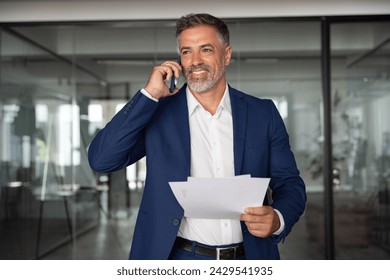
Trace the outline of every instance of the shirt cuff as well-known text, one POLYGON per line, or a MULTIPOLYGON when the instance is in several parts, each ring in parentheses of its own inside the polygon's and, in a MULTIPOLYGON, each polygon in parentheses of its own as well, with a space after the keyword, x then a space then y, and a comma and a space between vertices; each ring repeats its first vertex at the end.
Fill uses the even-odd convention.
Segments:
POLYGON ((282 215, 279 210, 275 209, 273 210, 278 214, 280 222, 280 226, 278 230, 273 233, 273 235, 278 235, 283 232, 284 228, 285 228, 285 224, 284 219, 282 215))
POLYGON ((150 99, 151 99, 156 102, 160 101, 159 100, 155 98, 151 95, 143 88, 140 90, 142 94, 143 94, 150 99))

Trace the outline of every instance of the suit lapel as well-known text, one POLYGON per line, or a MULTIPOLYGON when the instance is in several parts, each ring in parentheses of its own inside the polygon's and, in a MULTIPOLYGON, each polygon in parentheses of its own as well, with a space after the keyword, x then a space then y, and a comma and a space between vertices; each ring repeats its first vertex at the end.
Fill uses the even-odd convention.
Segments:
POLYGON ((242 95, 240 92, 234 89, 229 86, 230 97, 232 110, 233 123, 234 161, 235 175, 241 175, 241 170, 244 152, 246 134, 247 118, 247 103, 243 100, 242 95))
POLYGON ((176 129, 176 133, 171 134, 176 136, 178 141, 174 141, 180 148, 185 161, 185 167, 186 177, 190 175, 190 155, 191 157, 190 150, 190 134, 188 114, 188 108, 186 94, 186 86, 183 86, 180 91, 175 97, 176 99, 172 107, 171 112, 177 126, 176 129))

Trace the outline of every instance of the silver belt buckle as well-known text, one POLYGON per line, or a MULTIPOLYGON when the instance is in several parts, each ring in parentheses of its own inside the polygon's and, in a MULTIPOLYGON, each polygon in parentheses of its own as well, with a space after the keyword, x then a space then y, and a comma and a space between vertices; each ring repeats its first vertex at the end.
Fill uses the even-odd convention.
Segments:
POLYGON ((222 250, 227 250, 234 249, 234 253, 233 257, 235 257, 232 259, 236 259, 236 255, 237 247, 229 247, 227 248, 216 248, 216 260, 220 260, 220 254, 222 250))
POLYGON ((216 260, 220 260, 220 252, 221 248, 216 248, 216 260))

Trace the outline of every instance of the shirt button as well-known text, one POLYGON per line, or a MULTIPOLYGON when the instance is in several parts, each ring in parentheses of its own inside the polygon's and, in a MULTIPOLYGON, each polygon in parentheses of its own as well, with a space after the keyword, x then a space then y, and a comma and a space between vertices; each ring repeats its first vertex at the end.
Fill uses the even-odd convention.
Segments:
POLYGON ((173 221, 173 225, 177 226, 177 225, 181 224, 180 223, 179 219, 174 219, 173 221))

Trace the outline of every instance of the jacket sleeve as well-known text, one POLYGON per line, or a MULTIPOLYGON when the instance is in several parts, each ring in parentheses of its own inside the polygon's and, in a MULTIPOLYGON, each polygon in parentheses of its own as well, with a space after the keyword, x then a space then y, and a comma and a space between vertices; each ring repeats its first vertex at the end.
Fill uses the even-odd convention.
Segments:
POLYGON ((137 161, 145 156, 145 129, 148 123, 151 119, 158 106, 158 102, 153 101, 145 96, 139 91, 112 119, 103 129, 99 131, 92 141, 88 149, 88 157, 91 168, 97 172, 106 173, 121 169, 137 161))
POLYGON ((272 206, 280 211, 284 219, 285 227, 284 231, 279 236, 273 236, 276 242, 282 241, 287 235, 303 213, 306 205, 306 196, 305 185, 301 177, 297 168, 293 153, 290 148, 288 135, 282 119, 274 104, 271 101, 272 120, 270 146, 270 171, 271 179, 270 186, 272 190, 273 201, 272 206))

